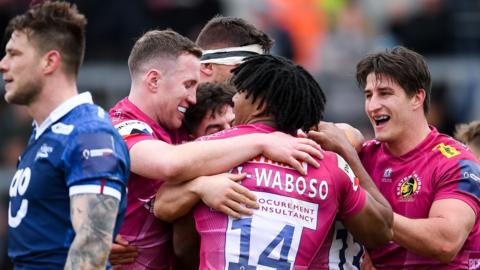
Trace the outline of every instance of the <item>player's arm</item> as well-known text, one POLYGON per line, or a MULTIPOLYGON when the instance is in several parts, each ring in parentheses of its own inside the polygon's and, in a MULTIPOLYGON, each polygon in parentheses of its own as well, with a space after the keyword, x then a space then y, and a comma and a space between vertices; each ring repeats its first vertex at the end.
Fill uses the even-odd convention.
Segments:
POLYGON ((385 244, 392 239, 393 235, 392 226, 392 210, 387 210, 378 202, 370 196, 368 192, 366 192, 365 204, 362 210, 355 215, 347 218, 343 218, 342 222, 347 230, 353 235, 356 240, 368 247, 371 248, 377 247, 385 244))
MULTIPOLYGON (((351 137, 353 138, 351 144, 349 138, 347 138, 346 133, 335 124, 327 122, 321 122, 318 126, 318 131, 310 131, 307 136, 321 145, 323 149, 335 152, 344 158, 360 181, 360 185, 378 202, 380 203, 384 211, 391 212, 391 206, 378 189, 368 173, 363 166, 355 148, 353 146, 355 143, 360 141, 362 136, 358 135, 356 131, 349 131, 351 137)), ((390 220, 390 225, 393 221, 393 215, 390 220)))
POLYGON ((339 202, 339 211, 338 215, 347 229, 355 238, 368 247, 372 248, 377 247, 386 243, 392 239, 393 235, 392 225, 393 221, 393 213, 389 203, 385 206, 376 200, 367 192, 362 188, 359 181, 352 168, 338 153, 334 162, 326 162, 325 165, 331 173, 334 188, 333 193, 335 193, 339 202))
POLYGON ((458 199, 443 199, 435 201, 430 209, 428 218, 420 219, 411 219, 398 214, 394 215, 394 241, 400 245, 417 254, 435 259, 441 262, 446 263, 450 262, 456 255, 463 246, 472 228, 475 223, 476 217, 475 213, 471 207, 463 201, 458 199))
POLYGON ((185 215, 201 200, 208 206, 235 218, 240 218, 241 215, 252 215, 252 208, 258 208, 255 195, 246 188, 235 182, 243 179, 246 175, 240 175, 224 173, 219 175, 199 177, 191 181, 180 183, 166 183, 161 186, 156 195, 154 207, 154 213, 157 218, 171 222, 185 215))
POLYGON ((319 146, 314 142, 305 138, 297 138, 278 132, 270 134, 252 134, 219 140, 192 142, 174 146, 158 140, 144 140, 136 143, 130 149, 131 171, 142 176, 154 179, 164 179, 165 181, 180 182, 192 179, 202 175, 209 175, 221 173, 260 154, 263 154, 273 160, 289 164, 300 172, 306 174, 301 162, 305 161, 318 168, 318 162, 312 157, 321 158, 322 156, 319 146))
POLYGON ((110 248, 112 243, 113 231, 119 206, 119 200, 113 196, 102 194, 78 194, 70 196, 71 220, 75 233, 75 237, 70 247, 65 265, 65 269, 105 269, 110 248))

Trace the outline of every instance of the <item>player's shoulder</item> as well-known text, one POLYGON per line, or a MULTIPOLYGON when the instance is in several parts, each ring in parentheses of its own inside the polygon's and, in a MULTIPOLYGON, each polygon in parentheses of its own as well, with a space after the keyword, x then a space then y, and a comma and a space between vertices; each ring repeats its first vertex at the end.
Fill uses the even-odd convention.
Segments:
POLYGON ((81 133, 104 132, 112 133, 115 130, 110 120, 108 115, 104 109, 94 104, 82 104, 71 111, 67 116, 56 123, 52 125, 51 130, 56 133, 64 133, 64 135, 68 135, 70 129, 72 135, 81 133))
POLYGON ((112 123, 116 124, 125 121, 136 119, 140 118, 136 115, 134 113, 128 106, 122 105, 120 101, 119 103, 109 110, 109 115, 112 121, 112 123))
POLYGON ((325 151, 323 154, 324 156, 322 160, 320 160, 320 164, 323 164, 326 168, 334 173, 338 173, 342 171, 346 173, 348 175, 353 174, 353 173, 348 164, 342 156, 334 152, 329 151, 325 151))
POLYGON ((436 168, 437 172, 440 177, 444 176, 448 178, 453 175, 460 176, 464 184, 471 180, 476 184, 480 179, 480 164, 478 160, 468 149, 464 144, 447 135, 439 133, 439 135, 434 139, 430 145, 430 149, 427 149, 430 155, 430 159, 436 168))
POLYGON ((381 142, 375 139, 371 139, 373 140, 368 140, 363 143, 360 152, 363 153, 367 153, 377 151, 381 148, 381 142))
POLYGON ((349 181, 345 180, 345 183, 351 183, 356 191, 357 187, 358 189, 359 182, 353 171, 350 166, 342 156, 336 153, 328 151, 324 151, 324 157, 321 161, 321 165, 323 163, 329 171, 332 177, 337 177, 342 176, 343 179, 349 179, 349 181))
POLYGON ((113 107, 109 111, 108 113, 110 117, 112 123, 115 125, 126 121, 137 120, 147 123, 151 119, 137 107, 133 103, 128 100, 128 98, 125 98, 120 101, 113 107))
POLYGON ((319 160, 323 163, 329 164, 333 164, 337 163, 338 156, 339 157, 340 157, 337 153, 330 151, 324 151, 323 154, 323 159, 319 160))
POLYGON ((453 138, 445 134, 439 133, 437 137, 434 139, 430 145, 431 149, 430 154, 441 163, 447 163, 454 160, 463 159, 475 160, 473 153, 469 151, 467 146, 453 138))

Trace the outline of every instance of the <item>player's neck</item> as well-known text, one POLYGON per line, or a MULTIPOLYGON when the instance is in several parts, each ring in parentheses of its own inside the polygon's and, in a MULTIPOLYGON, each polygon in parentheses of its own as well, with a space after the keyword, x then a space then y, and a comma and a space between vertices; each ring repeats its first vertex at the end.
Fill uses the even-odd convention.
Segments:
POLYGON ((51 80, 47 80, 44 85, 42 89, 34 101, 27 106, 29 112, 32 117, 39 126, 46 120, 50 113, 67 100, 73 97, 78 94, 78 92, 75 79, 62 78, 62 79, 51 80))
POLYGON ((398 157, 408 153, 414 149, 426 139, 431 130, 426 120, 418 125, 412 126, 407 126, 399 136, 395 139, 389 142, 386 142, 386 146, 393 155, 398 157))
POLYGON ((247 124, 263 124, 271 127, 276 129, 277 127, 276 122, 270 117, 266 116, 263 116, 259 117, 253 118, 246 123, 247 124))
POLYGON ((141 91, 133 86, 132 85, 128 98, 129 101, 133 104, 143 113, 149 117, 149 118, 158 123, 160 121, 159 120, 155 113, 155 103, 151 97, 147 97, 146 95, 143 95, 141 91))

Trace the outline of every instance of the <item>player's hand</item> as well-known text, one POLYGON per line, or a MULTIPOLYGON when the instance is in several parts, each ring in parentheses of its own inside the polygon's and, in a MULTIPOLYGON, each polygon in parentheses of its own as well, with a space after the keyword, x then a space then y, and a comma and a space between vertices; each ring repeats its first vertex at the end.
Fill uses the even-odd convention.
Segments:
POLYGON ((365 140, 365 139, 362 133, 357 129, 350 125, 346 123, 335 123, 334 125, 344 132, 344 134, 347 138, 350 143, 355 149, 358 153, 360 151, 365 140))
POLYGON ((252 215, 253 213, 252 208, 256 209, 259 207, 256 201, 256 196, 248 189, 236 182, 245 178, 247 174, 235 174, 226 173, 212 176, 206 176, 198 178, 199 183, 198 186, 198 193, 205 204, 209 207, 217 210, 225 214, 235 218, 239 218, 243 215, 252 215))
POLYGON ((306 174, 306 169, 302 166, 302 162, 306 162, 318 169, 319 165, 316 159, 323 159, 322 149, 317 143, 310 139, 301 137, 294 137, 281 132, 275 132, 270 134, 263 151, 263 155, 274 161, 285 163, 289 165, 304 175, 306 174))
POLYGON ((345 153, 345 149, 348 149, 352 147, 361 147, 363 137, 360 132, 349 125, 345 124, 336 124, 329 122, 325 122, 321 121, 317 126, 317 130, 315 131, 313 130, 308 132, 308 137, 312 139, 322 146, 323 149, 341 154, 345 153))
POLYGON ((363 270, 376 270, 376 269, 373 264, 369 255, 366 251, 363 258, 363 262, 361 268, 363 270))
POLYGON ((111 252, 109 256, 109 260, 112 265, 113 269, 121 269, 125 265, 133 263, 138 256, 138 252, 136 246, 130 246, 128 241, 122 238, 123 237, 119 234, 115 237, 115 241, 112 245, 111 252))

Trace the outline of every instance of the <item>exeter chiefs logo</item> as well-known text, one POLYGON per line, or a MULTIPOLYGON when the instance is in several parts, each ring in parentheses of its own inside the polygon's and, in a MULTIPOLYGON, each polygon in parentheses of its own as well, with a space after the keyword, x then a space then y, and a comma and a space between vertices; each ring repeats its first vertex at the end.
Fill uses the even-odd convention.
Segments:
POLYGON ((420 179, 416 173, 413 173, 413 174, 402 179, 397 186, 397 188, 396 192, 398 197, 402 200, 406 200, 410 201, 413 200, 413 196, 417 194, 420 190, 422 185, 422 183, 420 179))

